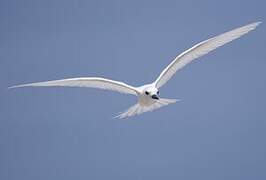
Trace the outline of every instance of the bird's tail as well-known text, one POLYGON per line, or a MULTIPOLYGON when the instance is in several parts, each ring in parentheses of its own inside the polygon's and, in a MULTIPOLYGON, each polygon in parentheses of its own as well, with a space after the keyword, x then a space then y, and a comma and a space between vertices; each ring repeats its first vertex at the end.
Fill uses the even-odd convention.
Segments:
POLYGON ((125 111, 120 114, 114 118, 125 118, 133 116, 138 115, 145 112, 152 111, 159 108, 176 102, 180 100, 174 99, 167 99, 161 98, 158 100, 153 104, 149 106, 143 106, 138 103, 132 106, 125 111))

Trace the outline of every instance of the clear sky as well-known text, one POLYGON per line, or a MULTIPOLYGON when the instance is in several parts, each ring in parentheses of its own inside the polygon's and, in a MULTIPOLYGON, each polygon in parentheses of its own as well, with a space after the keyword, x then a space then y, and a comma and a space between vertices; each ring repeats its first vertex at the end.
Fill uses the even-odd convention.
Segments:
POLYGON ((205 0, 198 1, 186 0, 166 1, 146 0, 91 0, 87 1, 75 0, 0 0, 0 83, 0 180, 90 180, 110 179, 115 180, 163 180, 196 180, 266 180, 266 174, 266 55, 266 19, 265 2, 261 0, 246 1, 240 0, 225 0, 221 1, 205 0), (176 55, 202 40, 254 21, 264 21, 256 30, 233 42, 190 64, 176 74, 160 92, 161 97, 182 99, 182 101, 155 111, 124 120, 112 118, 136 102, 136 97, 92 89, 68 88, 29 88, 6 90, 8 86, 32 82, 84 76, 102 76, 123 81, 137 86, 152 82, 160 72, 176 55))

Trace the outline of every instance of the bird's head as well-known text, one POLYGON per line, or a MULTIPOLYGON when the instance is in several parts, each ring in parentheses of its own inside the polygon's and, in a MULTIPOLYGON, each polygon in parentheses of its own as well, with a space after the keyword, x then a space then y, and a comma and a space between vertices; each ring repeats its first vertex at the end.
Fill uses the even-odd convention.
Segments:
POLYGON ((144 94, 149 97, 156 100, 159 100, 159 90, 157 88, 153 87, 149 87, 144 90, 144 94))

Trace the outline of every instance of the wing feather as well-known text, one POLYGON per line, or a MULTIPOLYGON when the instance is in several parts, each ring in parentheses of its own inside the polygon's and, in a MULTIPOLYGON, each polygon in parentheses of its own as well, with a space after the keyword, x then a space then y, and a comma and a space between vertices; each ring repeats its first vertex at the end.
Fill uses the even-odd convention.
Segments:
POLYGON ((58 80, 49 81, 41 82, 26 84, 19 85, 11 87, 9 88, 29 87, 33 86, 49 87, 54 86, 73 87, 83 87, 96 88, 108 90, 116 91, 121 93, 137 95, 138 92, 136 88, 122 82, 112 80, 99 77, 82 77, 80 78, 74 78, 58 80))
POLYGON ((255 22, 239 28, 230 31, 214 37, 199 43, 179 55, 162 71, 160 75, 155 82, 156 87, 159 88, 165 84, 177 71, 193 60, 198 58, 208 53, 213 50, 230 42, 242 36, 250 31, 255 29, 261 22, 255 22))

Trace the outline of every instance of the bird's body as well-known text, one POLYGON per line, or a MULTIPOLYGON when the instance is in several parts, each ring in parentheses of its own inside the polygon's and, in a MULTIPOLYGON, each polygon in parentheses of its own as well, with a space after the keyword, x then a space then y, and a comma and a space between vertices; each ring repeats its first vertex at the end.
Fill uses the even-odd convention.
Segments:
POLYGON ((138 97, 138 101, 141 106, 149 106, 156 102, 158 99, 149 98, 153 95, 158 96, 158 92, 159 92, 157 88, 152 84, 148 84, 137 88, 140 93, 139 93, 138 97), (151 96, 149 96, 144 92, 149 92, 149 95, 151 96))
POLYGON ((134 105, 124 112, 117 116, 117 117, 122 118, 128 117, 140 114, 145 112, 152 111, 161 107, 164 106, 168 105, 177 101, 176 99, 171 99, 159 98, 159 91, 156 87, 154 83, 150 84, 149 84, 136 88, 138 92, 138 96, 137 94, 138 99, 138 103, 134 105))
POLYGON ((166 105, 174 103, 178 100, 174 99, 169 99, 159 98, 159 88, 163 86, 176 72, 187 64, 196 59, 225 44, 230 42, 255 29, 261 22, 256 22, 233 30, 222 34, 201 42, 184 52, 179 55, 163 70, 159 76, 153 83, 145 85, 138 87, 134 87, 122 82, 99 77, 87 77, 66 79, 33 83, 15 86, 11 87, 12 88, 32 86, 58 86, 81 87, 87 87, 103 89, 117 91, 121 93, 130 94, 137 96, 138 100, 137 104, 134 105, 116 117, 123 118, 128 117, 140 114, 145 112, 152 111, 166 105))

